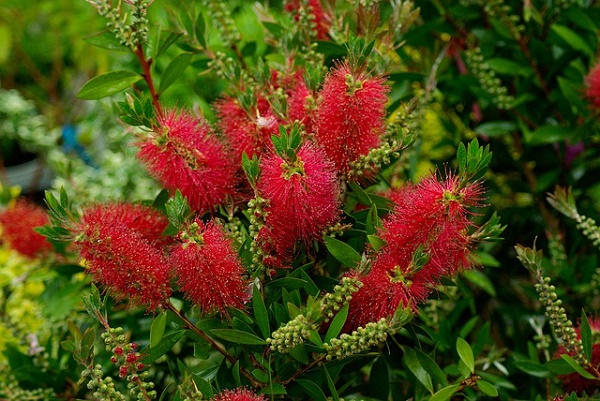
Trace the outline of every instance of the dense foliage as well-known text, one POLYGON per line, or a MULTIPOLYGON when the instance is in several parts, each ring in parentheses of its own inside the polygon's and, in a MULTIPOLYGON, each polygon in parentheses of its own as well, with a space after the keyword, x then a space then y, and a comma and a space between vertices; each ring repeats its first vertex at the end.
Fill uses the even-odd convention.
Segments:
POLYGON ((594 399, 600 392, 599 238, 598 135, 600 131, 600 3, 592 1, 366 0, 212 1, 87 0, 75 5, 47 0, 28 5, 10 1, 0 12, 0 44, 2 172, 19 163, 13 148, 44 161, 56 177, 42 207, 5 183, 1 188, 0 321, 0 399, 111 399, 236 400, 296 399, 435 400, 495 398, 525 400, 594 399), (46 29, 60 30, 62 37, 35 34, 46 29), (43 44, 54 52, 39 52, 43 44))

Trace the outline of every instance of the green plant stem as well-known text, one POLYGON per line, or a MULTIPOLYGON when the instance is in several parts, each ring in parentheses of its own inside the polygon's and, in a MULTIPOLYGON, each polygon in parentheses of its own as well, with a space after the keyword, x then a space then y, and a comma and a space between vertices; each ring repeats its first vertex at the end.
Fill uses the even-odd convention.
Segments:
MULTIPOLYGON (((238 361, 236 358, 229 354, 225 348, 220 344, 211 338, 186 317, 185 315, 178 310, 169 302, 166 306, 169 310, 176 314, 186 325, 188 329, 192 330, 192 331, 203 339, 214 349, 220 353, 233 365, 238 361)), ((251 383, 255 387, 259 388, 265 386, 265 384, 258 381, 253 377, 251 373, 244 368, 240 366, 240 371, 251 383)))

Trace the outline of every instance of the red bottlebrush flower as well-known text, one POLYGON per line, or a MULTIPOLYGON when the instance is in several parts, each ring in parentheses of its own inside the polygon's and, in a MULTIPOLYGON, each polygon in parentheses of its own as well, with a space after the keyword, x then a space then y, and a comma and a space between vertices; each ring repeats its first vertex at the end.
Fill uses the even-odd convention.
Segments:
POLYGON ((315 97, 311 92, 306 85, 302 72, 300 71, 293 75, 291 81, 285 88, 288 99, 288 108, 287 112, 290 122, 298 121, 305 126, 306 133, 313 133, 314 131, 313 123, 316 111, 316 102, 315 97))
POLYGON ((236 99, 230 98, 225 98, 215 103, 216 112, 219 119, 217 125, 219 129, 228 142, 234 154, 234 161, 239 162, 244 152, 251 158, 254 154, 261 155, 271 148, 271 135, 278 135, 278 121, 271 110, 269 104, 266 99, 260 97, 257 102, 257 106, 252 111, 248 112, 240 105, 236 99))
MULTIPOLYGON (((285 10, 289 12, 297 12, 303 4, 308 4, 308 11, 312 18, 315 24, 315 37, 320 40, 326 40, 330 38, 328 32, 331 25, 331 16, 325 12, 321 4, 320 0, 310 0, 306 1, 300 0, 288 0, 285 6, 285 10)), ((299 20, 299 15, 295 13, 295 19, 299 20)))
POLYGON ((337 65, 327 76, 320 92, 320 101, 314 123, 316 140, 323 148, 342 174, 346 174, 349 169, 349 163, 367 154, 372 149, 380 145, 380 137, 385 131, 385 106, 389 89, 383 78, 370 76, 363 71, 353 71, 347 62, 337 65))
POLYGON ((596 110, 600 109, 600 62, 591 69, 586 77, 585 76, 586 90, 585 95, 591 103, 596 110))
POLYGON ((254 393, 250 390, 243 388, 239 388, 232 390, 225 390, 218 395, 213 398, 213 401, 265 401, 268 399, 263 395, 258 395, 254 393))
POLYGON ((42 226, 50 222, 46 212, 43 208, 21 198, 16 202, 5 210, 0 213, 0 238, 12 249, 23 255, 31 258, 40 257, 48 254, 51 249, 51 245, 44 236, 34 231, 35 227, 42 226))
MULTIPOLYGON (((563 390, 567 393, 574 392, 581 396, 584 392, 589 395, 600 389, 600 382, 597 380, 593 380, 587 379, 575 372, 567 375, 558 376, 559 380, 561 381, 563 390)), ((592 337, 595 341, 592 346, 592 353, 590 362, 592 366, 600 366, 600 342, 596 341, 600 333, 600 317, 590 317, 588 321, 592 332, 592 337)), ((560 355, 565 354, 573 356, 573 352, 568 352, 562 344, 555 352, 554 358, 560 358, 560 355)), ((581 328, 576 326, 575 330, 578 338, 581 339, 581 328)))
POLYGON ((226 237, 221 227, 213 222, 206 224, 198 220, 190 226, 188 234, 189 240, 175 248, 171 254, 169 260, 176 270, 180 289, 188 299, 197 305, 203 313, 217 312, 226 313, 227 307, 242 308, 249 296, 246 292, 247 282, 243 279, 244 269, 230 239, 226 237))
POLYGON ((164 256, 157 246, 164 241, 160 235, 166 226, 166 219, 159 217, 151 208, 122 204, 114 205, 97 205, 85 210, 80 222, 73 230, 80 253, 94 279, 112 290, 116 300, 130 299, 132 303, 146 305, 148 310, 152 310, 164 303, 172 293, 169 284, 170 272, 164 256))
POLYGON ((138 145, 140 149, 139 157, 146 165, 149 171, 160 181, 163 186, 173 192, 178 189, 186 197, 191 208, 197 211, 204 212, 212 210, 218 205, 223 203, 228 197, 235 195, 237 165, 233 161, 223 145, 212 133, 210 126, 204 119, 196 117, 185 111, 171 110, 159 119, 159 127, 155 133, 143 139, 138 145))
POLYGON ((280 256, 279 268, 288 261, 296 241, 308 242, 321 239, 321 233, 329 226, 337 222, 340 216, 340 191, 335 170, 323 151, 312 143, 306 142, 298 150, 295 161, 284 161, 279 155, 271 154, 261 160, 261 173, 258 184, 258 190, 261 197, 268 200, 265 225, 259 232, 259 242, 267 253, 271 253, 275 260, 280 256))

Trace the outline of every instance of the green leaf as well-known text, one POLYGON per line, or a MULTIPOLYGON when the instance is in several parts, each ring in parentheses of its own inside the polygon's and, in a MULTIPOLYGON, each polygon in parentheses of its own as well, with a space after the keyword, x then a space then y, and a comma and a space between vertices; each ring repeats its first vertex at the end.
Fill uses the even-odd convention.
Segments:
POLYGON ((379 357, 372 366, 369 376, 369 381, 370 395, 379 400, 388 400, 390 393, 390 376, 389 367, 386 361, 383 357, 379 357))
POLYGON ((411 348, 407 347, 404 350, 404 360, 410 370, 415 376, 422 385, 431 393, 433 393, 434 389, 431 376, 425 369, 422 365, 419 359, 415 350, 411 348))
POLYGON ((122 70, 116 70, 95 77, 86 82, 77 94, 78 98, 86 100, 92 100, 104 98, 126 89, 143 78, 140 75, 134 72, 122 70))
POLYGON ((325 245, 328 250, 333 256, 337 260, 344 265, 348 267, 352 267, 361 262, 361 257, 359 253, 353 248, 349 245, 341 241, 330 236, 325 236, 324 239, 325 245))
POLYGON ((516 130, 517 126, 515 122, 511 121, 493 121, 485 123, 478 125, 475 130, 478 134, 483 135, 490 137, 494 137, 504 135, 516 130))
POLYGON ((467 155, 465 146, 461 141, 458 146, 457 151, 456 158, 459 170, 459 171, 463 172, 466 168, 467 160, 467 155))
POLYGON ((592 353, 592 341, 593 343, 592 332, 586 314, 584 310, 582 310, 581 320, 580 325, 581 339, 585 356, 588 361, 591 361, 592 353))
POLYGON ((415 349, 416 355, 421 365, 429 375, 431 375, 432 379, 445 386, 449 385, 445 374, 435 361, 425 353, 424 354, 421 350, 415 349))
POLYGON ((328 370, 327 369, 326 365, 323 365, 323 367, 327 381, 329 389, 332 395, 331 397, 333 401, 339 401, 339 395, 334 382, 328 370))
POLYGON ((477 382, 477 386, 481 392, 488 396, 493 397, 497 397, 498 395, 498 391, 495 386, 494 386, 490 383, 484 380, 478 380, 477 382))
POLYGON ((206 23, 201 12, 199 14, 196 20, 195 27, 195 34, 198 41, 201 45, 201 46, 205 47, 206 45, 205 35, 206 27, 206 23))
POLYGON ((253 287, 253 294, 252 303, 254 315, 258 326, 263 338, 267 338, 270 334, 270 330, 268 314, 262 295, 260 291, 255 284, 253 287))
POLYGON ((177 190, 173 198, 170 199, 166 202, 165 207, 169 221, 172 225, 179 229, 180 229, 183 224, 191 212, 191 210, 186 200, 183 196, 179 190, 177 190))
POLYGON ((361 187, 357 184, 349 181, 348 185, 352 190, 353 191, 348 194, 356 198, 361 204, 369 206, 373 204, 373 202, 368 193, 361 187))
POLYGON ((94 46, 110 50, 128 52, 131 50, 129 48, 121 44, 119 40, 115 36, 112 32, 105 31, 88 37, 84 38, 84 41, 94 46))
POLYGON ((161 31, 161 40, 154 58, 157 58, 163 53, 182 36, 183 36, 183 33, 179 33, 163 31, 162 33, 161 31), (164 33, 168 33, 168 36, 164 37, 164 33))
POLYGON ((259 394, 278 395, 286 395, 287 393, 284 386, 278 383, 275 383, 271 381, 267 386, 262 388, 259 392, 259 394))
POLYGON ((472 350, 470 346, 467 341, 459 337, 456 342, 456 349, 461 360, 463 361, 472 374, 474 371, 474 358, 472 350))
POLYGON ((554 24, 550 29, 571 47, 576 50, 581 51, 585 53, 590 56, 594 54, 594 51, 582 37, 568 27, 558 24, 554 24))
POLYGON ((538 145, 552 144, 566 139, 571 136, 572 132, 571 127, 548 125, 544 125, 532 132, 526 133, 524 136, 526 143, 533 146, 538 145))
POLYGON ((181 330, 173 332, 164 335, 160 342, 151 348, 147 348, 144 355, 143 360, 144 363, 152 363, 172 349, 175 344, 186 334, 186 330, 181 330))
POLYGON ((182 53, 173 59, 162 74, 159 89, 159 93, 162 93, 178 79, 183 73, 191 63, 192 55, 191 53, 182 53))
POLYGON ((573 369, 583 377, 592 380, 597 378, 587 371, 580 365, 569 355, 565 354, 560 354, 561 358, 567 362, 573 369))
POLYGON ((163 312, 154 318, 151 326, 150 333, 150 348, 154 347, 159 344, 163 337, 165 331, 166 325, 166 312, 163 312))
POLYGON ((92 317, 96 318, 101 315, 101 309, 103 306, 98 289, 95 284, 92 283, 90 287, 91 288, 90 292, 87 296, 83 296, 82 299, 85 307, 87 311, 92 317))
POLYGON ((493 297, 497 296, 496 295, 496 291, 494 286, 492 282, 487 275, 482 272, 478 270, 471 270, 463 272, 463 275, 465 278, 482 289, 493 297))
POLYGON ((429 400, 430 401, 446 401, 450 399, 456 392, 460 387, 460 384, 455 384, 443 388, 438 391, 434 394, 432 396, 429 400))
POLYGON ((346 321, 348 314, 349 308, 349 304, 345 304, 335 316, 332 320, 330 325, 326 333, 325 337, 324 342, 327 343, 333 338, 337 337, 341 331, 346 321))
POLYGON ((375 251, 379 251, 382 247, 386 245, 386 241, 385 241, 379 237, 374 235, 367 235, 367 238, 370 244, 373 248, 375 251))
POLYGON ((230 329, 214 329, 210 331, 210 333, 221 339, 237 344, 252 345, 265 345, 266 343, 264 340, 253 334, 246 332, 238 330, 230 329))
POLYGON ((309 396, 308 400, 309 399, 316 401, 326 401, 326 397, 319 385, 318 385, 312 381, 305 379, 298 379, 294 381, 299 384, 306 392, 309 396))
POLYGON ((531 68, 525 65, 519 63, 507 58, 491 58, 486 60, 487 65, 488 64, 491 69, 498 73, 502 74, 506 74, 512 76, 518 75, 523 76, 528 76, 533 72, 531 68))

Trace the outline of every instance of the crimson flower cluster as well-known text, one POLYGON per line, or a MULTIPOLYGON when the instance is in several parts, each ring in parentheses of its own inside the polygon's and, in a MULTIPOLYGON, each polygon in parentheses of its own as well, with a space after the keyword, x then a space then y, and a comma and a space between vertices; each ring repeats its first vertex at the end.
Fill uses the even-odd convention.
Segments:
POLYGON ((242 388, 238 388, 233 390, 225 390, 216 396, 211 400, 216 401, 265 401, 268 399, 263 395, 258 395, 248 389, 242 388))
POLYGON ((586 83, 586 89, 585 93, 592 106, 597 110, 600 110, 600 62, 589 71, 585 79, 586 83))
POLYGON ((0 238, 5 242, 7 246, 24 256, 31 258, 42 257, 48 254, 51 249, 51 245, 44 236, 34 231, 35 228, 46 225, 49 221, 46 211, 41 207, 23 198, 21 198, 0 213, 0 238))

